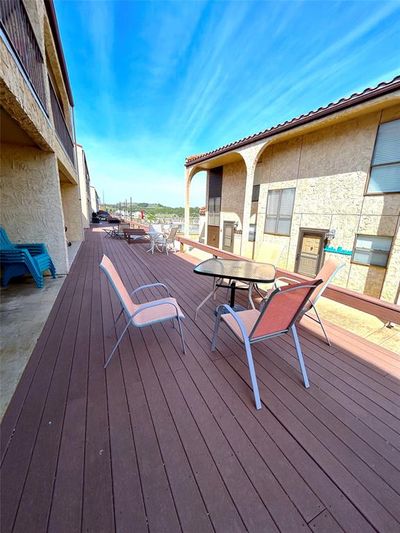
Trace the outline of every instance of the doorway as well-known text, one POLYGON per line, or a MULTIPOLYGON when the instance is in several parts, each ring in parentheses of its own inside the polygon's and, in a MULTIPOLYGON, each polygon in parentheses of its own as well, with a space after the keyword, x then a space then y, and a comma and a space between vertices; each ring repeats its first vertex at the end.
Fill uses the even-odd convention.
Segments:
POLYGON ((223 244, 222 246, 223 250, 233 253, 234 245, 234 231, 235 223, 232 221, 224 221, 223 226, 223 244))
POLYGON ((310 277, 315 277, 319 271, 323 262, 324 254, 324 248, 326 240, 325 236, 328 230, 317 230, 300 228, 300 231, 296 257, 295 272, 310 277))

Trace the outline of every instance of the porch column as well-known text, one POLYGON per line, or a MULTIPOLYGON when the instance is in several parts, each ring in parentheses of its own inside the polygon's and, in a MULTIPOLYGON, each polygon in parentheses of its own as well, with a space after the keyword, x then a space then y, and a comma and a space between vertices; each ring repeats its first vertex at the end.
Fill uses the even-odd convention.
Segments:
POLYGON ((185 171, 185 201, 184 224, 184 233, 186 237, 189 237, 190 229, 190 192, 191 178, 192 178, 190 169, 186 168, 185 171))
POLYGON ((248 241, 252 202, 252 196, 256 163, 256 158, 258 154, 258 150, 254 150, 254 147, 241 149, 240 152, 246 164, 246 177, 245 194, 243 210, 242 233, 240 252, 241 255, 245 255, 246 244, 248 241))

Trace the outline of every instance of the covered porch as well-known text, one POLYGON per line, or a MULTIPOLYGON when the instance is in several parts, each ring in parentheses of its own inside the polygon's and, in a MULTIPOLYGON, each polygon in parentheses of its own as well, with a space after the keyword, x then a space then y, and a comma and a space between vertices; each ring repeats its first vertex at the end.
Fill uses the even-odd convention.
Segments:
MULTIPOLYGON (((210 280, 193 274, 193 258, 182 253, 167 255, 146 253, 146 246, 110 239, 99 229, 88 230, 2 422, 2 531, 168 531, 230 531, 363 531, 396 531, 400 525, 400 357, 332 325, 327 327, 333 347, 326 346, 315 326, 305 321, 299 331, 312 387, 304 389, 290 336, 255 345, 254 354, 263 408, 255 411, 243 347, 226 329, 221 330, 217 352, 210 352, 215 303, 207 303, 194 322, 195 308, 210 290, 210 280), (102 366, 124 324, 113 325, 121 308, 98 265, 104 252, 111 258, 128 289, 158 281, 168 284, 186 316, 184 325, 187 353, 182 356, 178 334, 169 323, 139 330, 131 328, 122 343, 118 354, 105 372, 102 366)), ((160 296, 154 289, 144 300, 160 296)), ((226 295, 221 290, 217 300, 223 302, 226 295)))

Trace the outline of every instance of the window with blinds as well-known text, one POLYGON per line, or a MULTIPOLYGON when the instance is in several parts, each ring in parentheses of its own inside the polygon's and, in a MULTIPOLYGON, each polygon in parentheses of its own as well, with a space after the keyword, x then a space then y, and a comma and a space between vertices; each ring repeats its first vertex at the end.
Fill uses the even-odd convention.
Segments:
POLYGON ((386 267, 390 252, 392 241, 391 237, 364 235, 359 234, 357 236, 352 258, 352 261, 360 264, 377 266, 386 267))
POLYGON ((213 198, 209 198, 208 207, 208 225, 219 226, 220 224, 220 216, 221 198, 219 197, 215 197, 213 198))
POLYGON ((295 188, 290 188, 286 189, 274 190, 268 192, 267 203, 266 216, 264 232, 267 233, 281 235, 290 235, 292 217, 295 194, 295 188))
POLYGON ((372 161, 368 189, 367 193, 377 193, 400 192, 400 119, 381 124, 378 131, 372 161))

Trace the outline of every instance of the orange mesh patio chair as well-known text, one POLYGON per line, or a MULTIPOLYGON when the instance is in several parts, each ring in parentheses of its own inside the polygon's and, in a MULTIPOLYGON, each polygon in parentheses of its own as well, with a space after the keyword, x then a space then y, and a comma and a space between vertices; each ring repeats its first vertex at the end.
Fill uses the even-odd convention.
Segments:
POLYGON ((295 323, 301 314, 304 306, 318 286, 322 283, 320 279, 309 282, 301 283, 294 286, 290 285, 280 288, 276 288, 272 293, 261 310, 252 309, 236 312, 228 305, 224 304, 218 307, 211 350, 215 350, 218 333, 221 320, 225 323, 240 341, 244 343, 255 402, 256 409, 261 409, 261 402, 251 348, 252 344, 291 332, 295 345, 305 387, 309 388, 309 382, 295 323))
MULTIPOLYGON (((331 346, 331 344, 323 323, 317 310, 316 305, 319 299, 327 287, 332 281, 338 272, 342 268, 344 267, 345 263, 339 263, 333 259, 328 259, 324 264, 318 273, 315 279, 319 279, 323 281, 314 292, 305 305, 301 313, 301 317, 305 315, 314 321, 320 324, 322 330, 328 345, 331 346), (312 310, 315 312, 315 317, 308 313, 312 310)), ((286 283, 287 284, 299 283, 298 281, 285 276, 277 278, 274 283, 276 287, 286 283)), ((269 297, 267 293, 267 298, 269 297)))
POLYGON ((107 256, 104 254, 100 266, 116 293, 122 306, 122 310, 118 316, 115 323, 117 322, 122 314, 125 314, 127 323, 104 366, 106 369, 129 326, 132 325, 139 328, 171 320, 174 326, 174 320, 177 319, 182 345, 182 350, 185 354, 185 347, 182 327, 181 322, 184 316, 175 299, 171 297, 168 289, 166 285, 161 283, 157 283, 140 286, 129 294, 113 264, 107 256), (142 290, 151 287, 161 287, 166 290, 168 297, 141 304, 134 303, 132 299, 133 295, 142 290))

